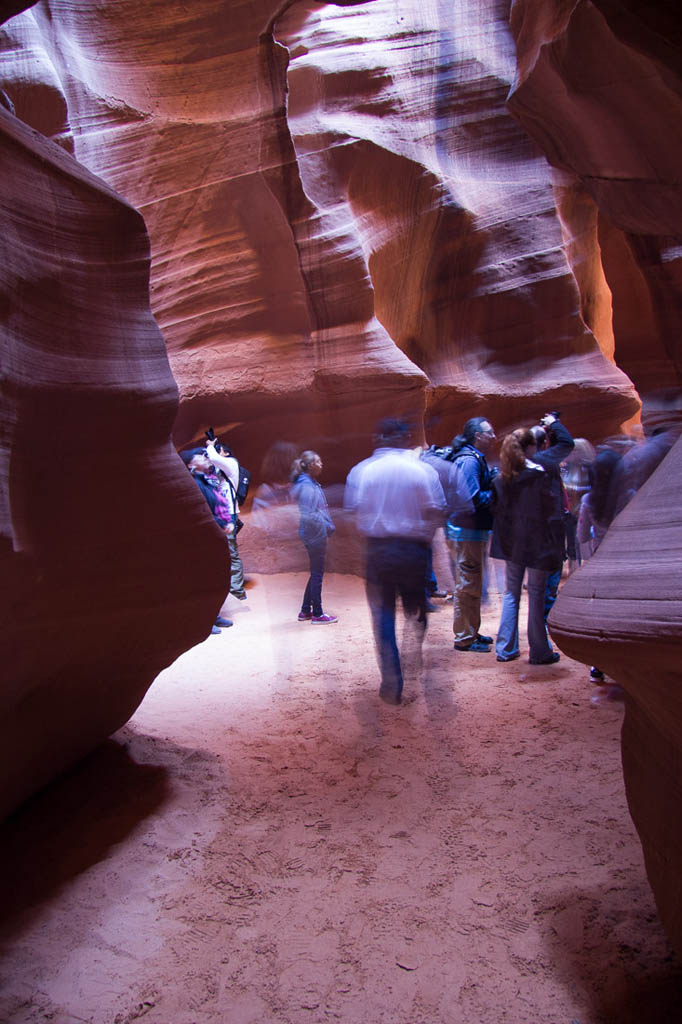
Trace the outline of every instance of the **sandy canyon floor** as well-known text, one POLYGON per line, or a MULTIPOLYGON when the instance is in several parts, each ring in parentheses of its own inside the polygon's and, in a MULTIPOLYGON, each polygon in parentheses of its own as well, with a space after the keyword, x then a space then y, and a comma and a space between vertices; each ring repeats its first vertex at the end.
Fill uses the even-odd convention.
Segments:
MULTIPOLYGON (((325 607, 341 616, 336 625, 316 627, 296 621, 304 576, 254 577, 247 602, 225 604, 236 625, 188 652, 158 678, 132 721, 101 749, 29 804, 1 829, 5 886, 0 1011, 1 1021, 106 1024, 245 1024, 334 1021, 397 1024, 500 1024, 506 1022, 661 1024, 682 1019, 682 971, 663 934, 646 878, 641 849, 626 806, 618 746, 623 704, 594 700, 586 668, 563 658, 556 667, 530 667, 525 659, 501 666, 489 655, 453 653, 451 604, 430 616, 421 678, 405 685, 412 702, 395 709, 378 701, 378 676, 362 582, 351 576, 325 577, 325 607)), ((499 600, 486 607, 482 631, 495 633, 499 600)))

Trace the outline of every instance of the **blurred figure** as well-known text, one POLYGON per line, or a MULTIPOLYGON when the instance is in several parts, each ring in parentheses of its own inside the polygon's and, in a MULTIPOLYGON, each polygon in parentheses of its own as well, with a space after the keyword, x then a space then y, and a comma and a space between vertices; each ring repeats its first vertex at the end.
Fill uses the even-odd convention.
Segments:
POLYGON ((353 467, 347 478, 344 506, 355 515, 357 529, 367 537, 366 586, 381 676, 380 696, 386 703, 398 705, 402 702, 403 674, 395 633, 396 596, 400 595, 405 615, 406 643, 412 643, 416 663, 420 661, 422 643, 427 621, 425 583, 430 544, 437 525, 443 521, 446 508, 445 497, 436 472, 409 451, 411 440, 410 431, 404 420, 388 419, 377 424, 374 455, 353 467))
POLYGON ((590 488, 582 497, 578 518, 578 539, 580 543, 583 560, 592 556, 597 550, 615 516, 619 495, 618 483, 622 468, 621 458, 615 451, 609 449, 599 452, 589 470, 590 488))
POLYGON ((577 517, 582 497, 589 489, 589 468, 597 454, 594 447, 586 438, 575 438, 574 447, 564 460, 561 469, 563 481, 567 492, 570 511, 577 517))
POLYGON ((260 473, 261 482, 254 495, 252 506, 252 511, 256 511, 286 504, 292 500, 290 474, 292 465, 298 453, 298 449, 294 444, 284 441, 275 441, 264 457, 260 473))
POLYGON ((14 106, 13 102, 9 96, 4 90, 0 89, 0 104, 6 109, 13 115, 16 116, 15 106, 14 106))
POLYGON ((553 489, 549 473, 533 459, 536 450, 535 439, 530 430, 520 429, 506 436, 502 444, 500 456, 500 473, 495 482, 495 515, 491 554, 506 561, 506 586, 496 644, 497 661, 504 662, 520 657, 518 621, 520 598, 525 571, 528 577, 528 635, 530 664, 554 664, 561 657, 549 644, 545 623, 544 608, 545 590, 548 573, 561 564, 564 541, 560 507, 553 489))
MULTIPOLYGON (((583 560, 586 560, 596 552, 615 516, 619 492, 619 482, 622 477, 622 461, 618 452, 608 449, 599 453, 590 467, 590 489, 581 500, 578 519, 578 536, 583 560)), ((602 683, 605 677, 603 671, 596 666, 591 666, 590 677, 594 683, 602 683)))
MULTIPOLYGON (((209 506, 216 522, 228 539, 233 527, 229 506, 222 495, 219 482, 204 448, 199 447, 179 452, 180 456, 187 467, 209 506)), ((211 630, 211 634, 220 634, 222 628, 232 627, 233 621, 218 615, 211 630)))
MULTIPOLYGON (((563 481, 567 496, 569 512, 576 524, 581 500, 583 496, 589 489, 589 468, 597 454, 594 447, 586 438, 577 438, 574 442, 574 448, 562 463, 561 472, 563 481)), ((569 551, 569 561, 568 570, 570 574, 581 562, 581 556, 580 547, 576 531, 576 546, 574 555, 569 551)))
POLYGON ((645 440, 638 444, 631 444, 623 454, 621 477, 619 481, 619 492, 616 504, 616 514, 621 511, 662 462, 680 435, 682 425, 678 422, 673 424, 659 424, 651 430, 647 430, 645 440))
MULTIPOLYGON (((448 514, 456 512, 463 503, 458 492, 458 476, 456 466, 452 460, 453 450, 451 446, 443 446, 431 445, 420 453, 420 458, 435 470, 438 476, 445 495, 448 514)), ((433 565, 433 550, 430 546, 427 568, 426 587, 427 600, 426 605, 427 612, 437 610, 430 599, 435 597, 448 599, 449 595, 447 591, 439 587, 433 565)), ((470 513, 473 508, 473 504, 463 499, 470 513)))
POLYGON ((492 529, 493 475, 485 458, 495 439, 494 429, 485 417, 477 417, 465 422, 462 434, 453 439, 451 461, 455 464, 456 481, 453 492, 456 507, 450 509, 446 530, 446 534, 455 584, 453 633, 455 650, 488 653, 493 638, 479 634, 484 564, 487 543, 492 529))
POLYGON ((335 529, 329 513, 324 493, 317 480, 323 468, 322 460, 316 452, 307 449, 293 464, 290 477, 293 483, 292 494, 298 503, 300 515, 299 535, 309 556, 310 573, 298 617, 299 621, 309 621, 313 624, 330 624, 339 621, 337 616, 324 613, 322 606, 322 586, 327 540, 335 529))

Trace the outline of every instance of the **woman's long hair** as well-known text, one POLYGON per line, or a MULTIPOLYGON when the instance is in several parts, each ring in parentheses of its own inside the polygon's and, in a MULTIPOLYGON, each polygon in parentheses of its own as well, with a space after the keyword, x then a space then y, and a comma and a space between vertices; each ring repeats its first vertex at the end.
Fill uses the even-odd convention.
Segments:
POLYGON ((610 524, 615 515, 616 503, 620 478, 621 456, 609 449, 599 453, 589 468, 589 475, 591 486, 589 497, 589 502, 594 519, 601 524, 610 524))
POLYGON ((500 453, 500 475, 505 483, 509 483, 525 468, 526 460, 526 453, 529 447, 535 445, 535 440, 531 431, 526 428, 519 428, 506 436, 502 443, 500 453))
POLYGON ((310 450, 306 450, 292 463, 290 478, 293 483, 303 473, 307 473, 312 462, 320 457, 317 452, 310 450))

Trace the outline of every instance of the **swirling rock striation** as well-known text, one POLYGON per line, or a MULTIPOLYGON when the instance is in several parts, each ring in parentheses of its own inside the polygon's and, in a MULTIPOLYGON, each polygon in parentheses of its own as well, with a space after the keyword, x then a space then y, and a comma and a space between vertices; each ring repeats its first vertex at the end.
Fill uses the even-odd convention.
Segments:
MULTIPOLYGON (((506 110, 506 96, 516 75, 515 47, 504 7, 497 2, 369 3, 235 3, 201 0, 191 4, 140 5, 129 0, 102 7, 48 0, 12 23, 16 47, 48 58, 43 77, 61 84, 69 125, 55 109, 54 135, 73 144, 77 156, 143 211, 152 241, 152 306, 164 334, 182 399, 175 440, 185 442, 211 423, 253 467, 276 437, 319 448, 337 480, 364 452, 378 416, 402 411, 425 425, 430 440, 448 440, 467 416, 484 411, 502 428, 557 405, 576 432, 609 433, 639 408, 635 390, 585 323, 576 279, 565 255, 562 217, 557 213, 553 176, 546 160, 506 110)), ((5 82, 21 93, 26 74, 13 83, 9 71, 5 82)))

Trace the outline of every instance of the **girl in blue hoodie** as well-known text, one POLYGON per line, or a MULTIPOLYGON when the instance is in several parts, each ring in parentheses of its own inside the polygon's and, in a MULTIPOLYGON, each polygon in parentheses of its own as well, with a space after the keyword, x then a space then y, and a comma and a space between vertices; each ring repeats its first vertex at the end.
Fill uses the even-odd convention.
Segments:
POLYGON ((307 550, 310 566, 310 573, 298 618, 300 622, 308 620, 315 624, 324 624, 336 622, 337 616, 323 613, 321 594, 327 538, 335 529, 330 516, 325 496, 317 480, 323 468, 322 460, 315 451, 306 450, 293 463, 291 477, 293 483, 292 494, 298 503, 300 515, 299 535, 307 550))

